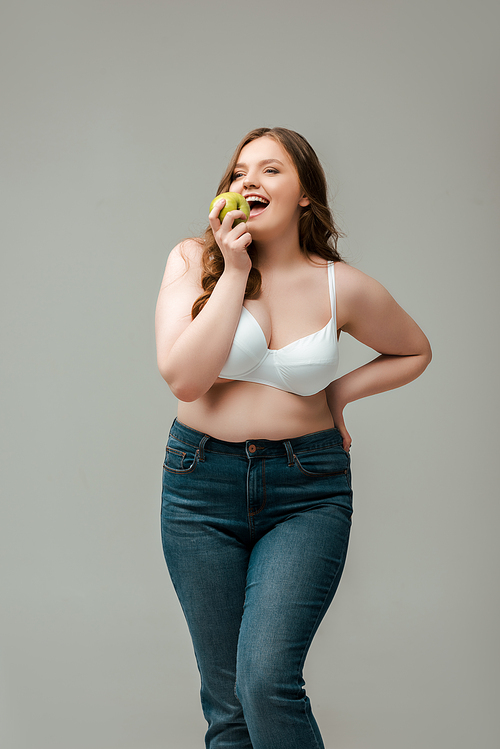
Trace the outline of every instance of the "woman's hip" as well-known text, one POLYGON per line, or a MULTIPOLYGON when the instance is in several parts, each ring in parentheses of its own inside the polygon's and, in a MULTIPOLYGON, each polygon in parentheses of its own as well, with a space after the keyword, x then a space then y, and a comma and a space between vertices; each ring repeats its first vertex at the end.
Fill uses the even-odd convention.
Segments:
POLYGON ((250 532, 252 538, 265 532, 294 513, 328 508, 350 521, 352 502, 350 456, 343 450, 341 433, 334 428, 286 440, 248 440, 240 442, 223 441, 197 431, 175 420, 171 428, 165 452, 163 472, 162 517, 176 523, 221 523, 226 527, 233 524, 250 532))

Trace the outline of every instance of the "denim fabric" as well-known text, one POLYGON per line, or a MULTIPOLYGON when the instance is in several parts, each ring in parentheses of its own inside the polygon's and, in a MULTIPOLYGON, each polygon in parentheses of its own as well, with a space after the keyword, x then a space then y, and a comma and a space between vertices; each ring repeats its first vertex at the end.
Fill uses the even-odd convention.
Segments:
POLYGON ((163 550, 171 578, 189 626, 201 679, 201 701, 208 728, 205 739, 207 749, 324 749, 324 745, 304 689, 303 666, 311 641, 337 589, 346 557, 352 512, 352 498, 349 455, 344 451, 339 430, 331 429, 284 441, 250 440, 238 443, 220 441, 175 421, 169 436, 164 464, 161 519, 163 550))

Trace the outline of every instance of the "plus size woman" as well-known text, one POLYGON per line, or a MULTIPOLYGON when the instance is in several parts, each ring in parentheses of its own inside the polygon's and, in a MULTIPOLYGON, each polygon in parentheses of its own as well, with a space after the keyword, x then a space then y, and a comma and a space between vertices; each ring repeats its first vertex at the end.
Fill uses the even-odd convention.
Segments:
POLYGON ((343 261, 337 251, 338 232, 328 205, 325 175, 314 151, 301 135, 283 128, 252 130, 238 146, 217 190, 241 193, 252 208, 247 222, 242 211, 231 211, 220 221, 224 198, 214 205, 205 236, 184 241, 170 252, 158 300, 156 316, 158 367, 180 404, 169 435, 164 462, 161 523, 165 559, 191 634, 201 680, 201 701, 208 728, 205 739, 207 749, 320 749, 325 747, 304 688, 303 667, 310 644, 338 586, 346 557, 352 514, 350 455, 351 438, 342 413, 349 402, 404 385, 419 376, 431 360, 430 344, 419 327, 378 282, 343 261), (337 379, 338 339, 343 330, 379 353, 371 362, 337 379))

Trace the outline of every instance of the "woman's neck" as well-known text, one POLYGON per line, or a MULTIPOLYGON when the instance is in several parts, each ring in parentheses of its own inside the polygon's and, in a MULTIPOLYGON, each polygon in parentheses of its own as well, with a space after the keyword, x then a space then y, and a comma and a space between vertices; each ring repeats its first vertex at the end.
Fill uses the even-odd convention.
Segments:
POLYGON ((253 245, 256 252, 256 266, 262 273, 270 270, 277 271, 288 269, 297 264, 304 261, 304 254, 299 246, 298 231, 291 234, 285 234, 269 240, 261 242, 254 240, 253 245))

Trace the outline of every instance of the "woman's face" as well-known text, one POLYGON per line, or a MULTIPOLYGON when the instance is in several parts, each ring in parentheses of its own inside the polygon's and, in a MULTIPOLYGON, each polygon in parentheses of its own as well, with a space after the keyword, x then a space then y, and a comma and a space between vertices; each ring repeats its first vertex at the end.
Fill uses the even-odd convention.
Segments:
POLYGON ((285 149, 273 138, 263 136, 244 146, 239 155, 229 190, 243 195, 249 203, 251 210, 248 225, 254 239, 262 239, 276 231, 283 232, 292 225, 297 226, 301 208, 310 202, 302 192, 294 164, 285 149))

